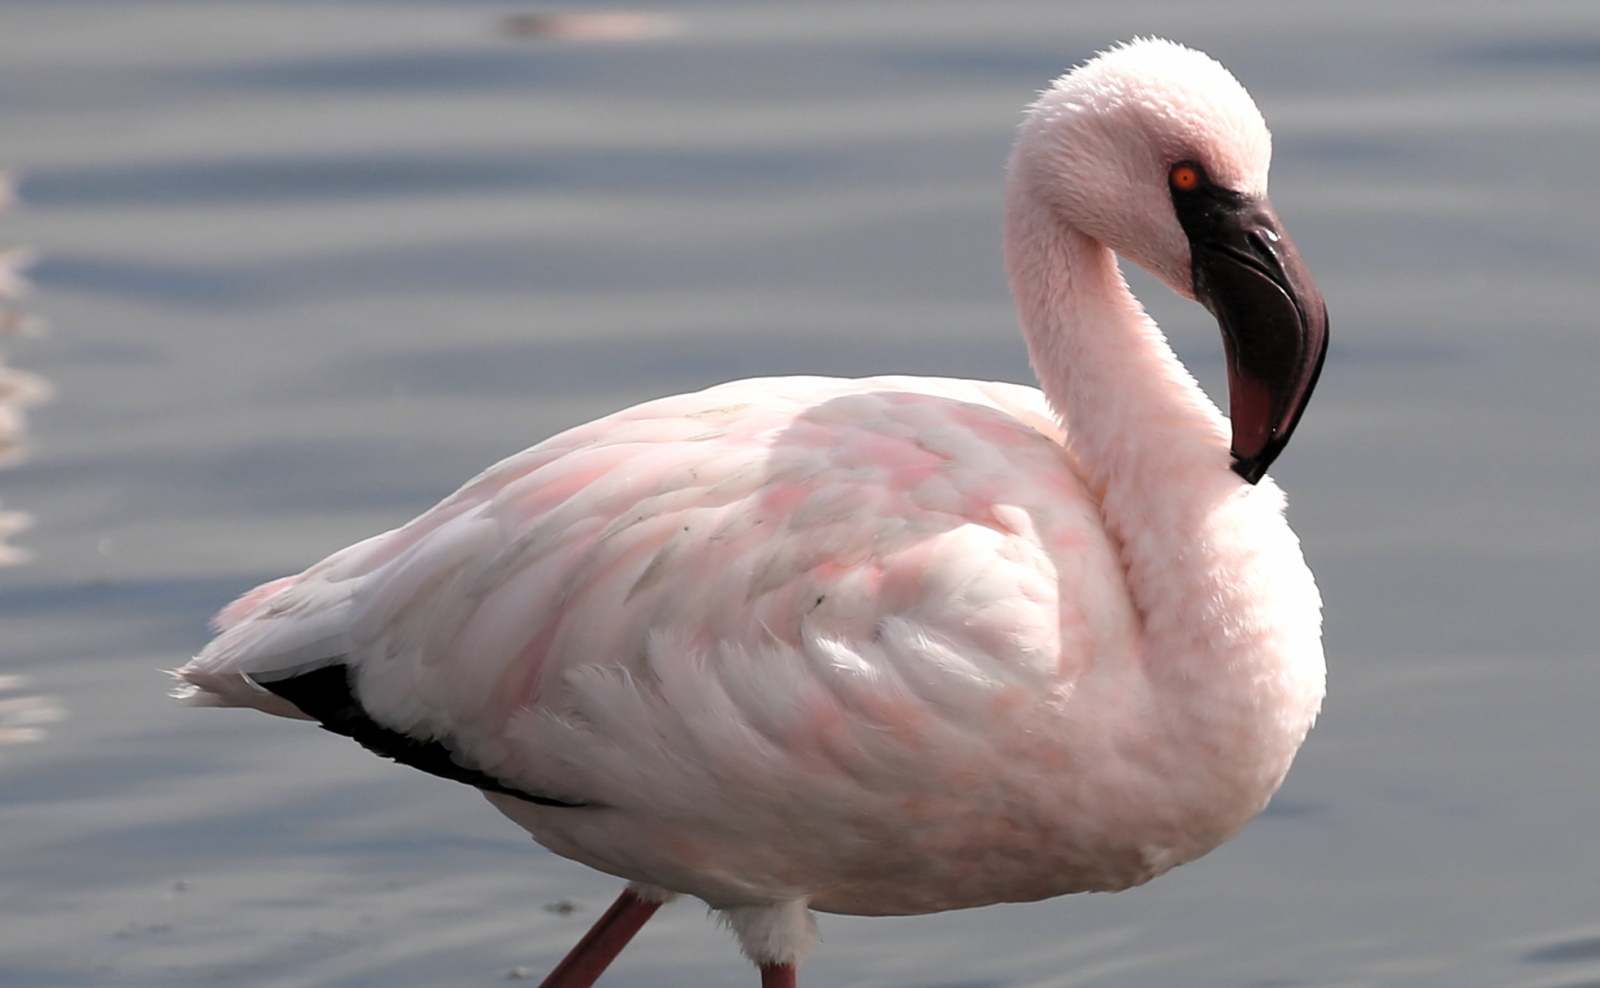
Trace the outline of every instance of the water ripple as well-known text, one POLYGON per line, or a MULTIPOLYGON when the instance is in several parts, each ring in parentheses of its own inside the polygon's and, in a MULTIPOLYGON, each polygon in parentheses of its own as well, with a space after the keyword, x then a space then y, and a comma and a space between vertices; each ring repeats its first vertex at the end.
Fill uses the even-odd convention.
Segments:
POLYGON ((66 167, 24 176, 21 192, 34 207, 207 206, 299 200, 350 200, 358 198, 474 192, 520 192, 560 190, 624 190, 634 193, 663 190, 725 190, 732 186, 813 179, 838 170, 842 164, 837 157, 820 153, 709 151, 592 152, 518 150, 505 152, 300 155, 66 167))
POLYGON ((24 676, 0 675, 0 746, 42 740, 45 735, 44 725, 54 723, 64 718, 66 710, 53 698, 26 692, 28 682, 24 676))
POLYGON ((1529 951, 1523 954, 1522 960, 1533 963, 1564 963, 1600 960, 1600 936, 1590 936, 1549 944, 1529 951))

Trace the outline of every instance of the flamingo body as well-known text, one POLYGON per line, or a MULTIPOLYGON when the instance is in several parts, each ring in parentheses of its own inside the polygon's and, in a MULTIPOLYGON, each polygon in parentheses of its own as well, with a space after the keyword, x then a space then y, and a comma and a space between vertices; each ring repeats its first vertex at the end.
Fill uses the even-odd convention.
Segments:
MULTIPOLYGON (((911 914, 1136 885, 1219 844, 1257 813, 1282 780, 1322 697, 1319 600, 1275 486, 1237 463, 1277 453, 1313 384, 1321 350, 1295 363, 1292 387, 1244 359, 1240 386, 1260 384, 1243 409, 1258 428, 1228 446, 1227 423, 1188 377, 1121 281, 1111 251, 1122 249, 1191 297, 1212 289, 1185 280, 1211 242, 1191 232, 1182 188, 1156 213, 1138 154, 1118 153, 1119 142, 1151 152, 1160 195, 1175 153, 1250 194, 1265 192, 1265 128, 1238 84, 1208 58, 1163 42, 1141 42, 1102 56, 1040 99, 1013 157, 1007 240, 1013 286, 1043 388, 909 377, 753 379, 647 403, 565 432, 494 466, 418 519, 245 596, 218 616, 219 638, 180 672, 194 701, 314 718, 388 756, 472 785, 551 850, 630 880, 649 904, 687 892, 724 911, 754 961, 789 973, 814 938, 808 909, 858 914, 911 914), (1209 94, 1201 111, 1183 112, 1186 86, 1209 94)), ((1272 283, 1298 303, 1299 331, 1315 336, 1293 269, 1272 283)), ((1261 269, 1225 261, 1262 298, 1261 269)))

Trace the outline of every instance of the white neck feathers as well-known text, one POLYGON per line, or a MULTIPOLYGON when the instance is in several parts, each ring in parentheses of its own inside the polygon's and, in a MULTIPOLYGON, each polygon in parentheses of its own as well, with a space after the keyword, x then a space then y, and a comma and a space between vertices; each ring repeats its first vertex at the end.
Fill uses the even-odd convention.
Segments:
POLYGON ((1111 249, 1069 225, 1035 188, 1028 166, 1014 159, 1005 230, 1007 268, 1030 355, 1045 394, 1064 423, 1069 447, 1122 555, 1130 592, 1144 620, 1145 640, 1157 680, 1169 676, 1192 685, 1196 676, 1226 691, 1229 677, 1216 675, 1221 665, 1248 679, 1283 661, 1286 652, 1316 657, 1315 690, 1320 696, 1319 600, 1293 534, 1282 517, 1283 497, 1269 478, 1253 488, 1231 470, 1227 421, 1177 359, 1164 337, 1128 289, 1111 249))

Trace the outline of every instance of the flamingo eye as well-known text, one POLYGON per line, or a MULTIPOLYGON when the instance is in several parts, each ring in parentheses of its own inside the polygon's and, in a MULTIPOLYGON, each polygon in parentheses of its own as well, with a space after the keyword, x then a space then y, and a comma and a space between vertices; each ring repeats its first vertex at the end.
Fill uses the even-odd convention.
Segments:
POLYGON ((1202 174, 1198 165, 1188 162, 1182 162, 1173 166, 1169 174, 1169 181, 1174 188, 1181 191, 1191 191, 1199 187, 1203 182, 1202 174))

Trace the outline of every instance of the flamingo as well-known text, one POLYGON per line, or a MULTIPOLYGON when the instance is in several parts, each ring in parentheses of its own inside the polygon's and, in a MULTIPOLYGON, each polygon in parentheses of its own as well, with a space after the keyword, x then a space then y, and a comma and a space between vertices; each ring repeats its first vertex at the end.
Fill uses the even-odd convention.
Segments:
POLYGON ((311 720, 381 755, 474 787, 548 849, 629 881, 620 898, 544 983, 549 988, 585 988, 662 903, 686 893, 718 910, 769 988, 789 988, 817 937, 812 910, 859 915, 914 914, 1136 886, 1221 844, 1267 804, 1316 717, 1324 691, 1320 598, 1267 469, 1292 434, 1320 373, 1328 333, 1325 304, 1266 197, 1270 134, 1248 93, 1217 61, 1172 42, 1144 38, 1105 51, 1054 82, 1029 108, 1010 159, 1003 237, 1008 276, 1041 390, 1008 384, 912 377, 756 379, 648 402, 562 433, 493 466, 414 521, 252 591, 219 613, 216 640, 175 673, 187 700, 311 720), (1208 400, 1121 278, 1119 254, 1214 313, 1224 338, 1232 423, 1208 400))

